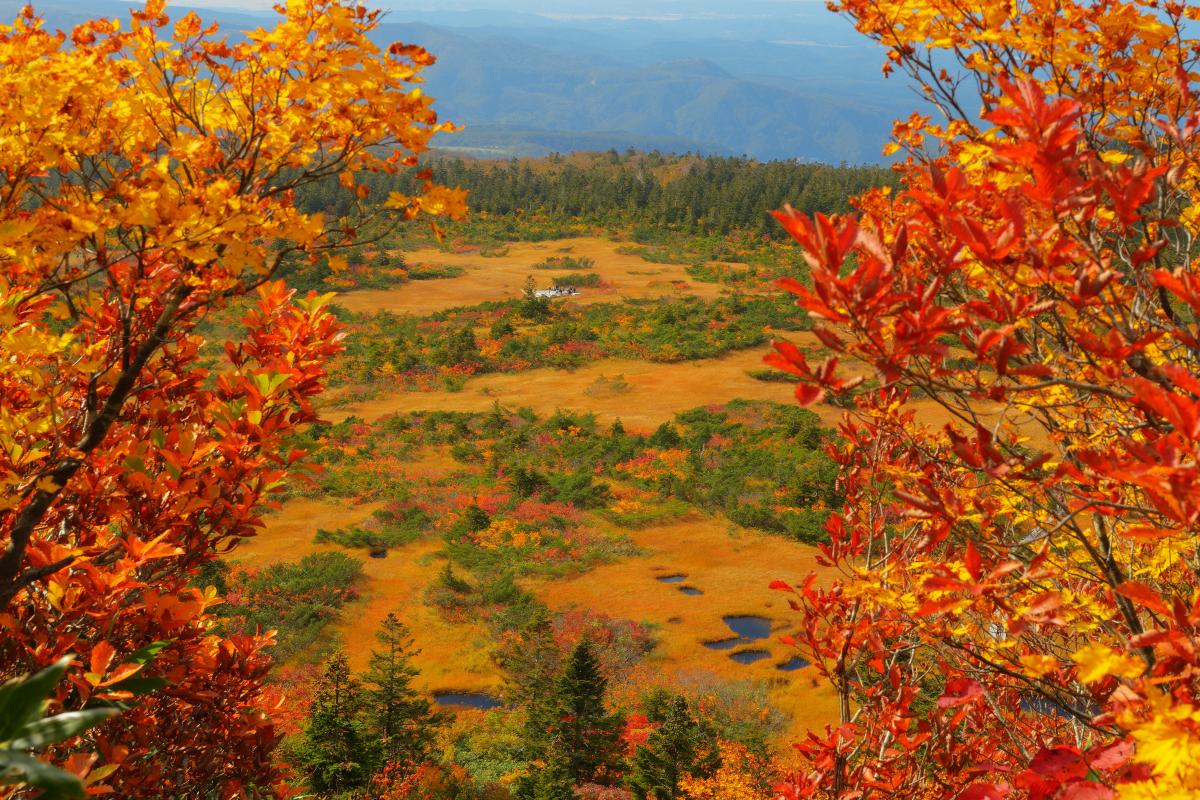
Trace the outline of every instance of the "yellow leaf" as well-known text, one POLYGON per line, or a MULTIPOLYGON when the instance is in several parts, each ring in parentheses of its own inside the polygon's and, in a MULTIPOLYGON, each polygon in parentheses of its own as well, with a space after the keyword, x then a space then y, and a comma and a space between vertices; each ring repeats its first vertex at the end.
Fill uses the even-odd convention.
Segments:
POLYGON ((1079 667, 1077 675, 1079 680, 1084 683, 1092 683, 1100 681, 1109 676, 1113 676, 1132 679, 1142 675, 1143 665, 1139 659, 1128 654, 1119 652, 1103 644, 1090 644, 1077 651, 1072 658, 1079 667))
POLYGON ((1020 657, 1021 663, 1028 675, 1035 678, 1040 678, 1055 671, 1059 665, 1058 659, 1052 656, 1036 654, 1025 654, 1020 657))

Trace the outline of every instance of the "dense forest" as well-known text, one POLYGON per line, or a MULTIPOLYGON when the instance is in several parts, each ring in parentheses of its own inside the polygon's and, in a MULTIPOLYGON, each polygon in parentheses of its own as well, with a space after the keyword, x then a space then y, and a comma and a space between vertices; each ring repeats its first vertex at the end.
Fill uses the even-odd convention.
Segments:
MULTIPOLYGON (((895 183, 892 169, 878 166, 835 166, 794 161, 759 162, 749 158, 678 156, 613 152, 498 162, 467 160, 442 156, 427 160, 434 183, 468 189, 473 212, 491 215, 541 214, 556 219, 577 219, 604 227, 663 226, 704 234, 725 234, 738 229, 782 240, 787 234, 771 220, 769 212, 789 203, 803 212, 842 213, 850 210, 849 198, 870 187, 895 183)), ((300 203, 307 210, 347 213, 354 198, 331 180, 310 188, 300 203)), ((412 194, 419 183, 411 173, 394 176, 381 174, 364 177, 362 183, 371 189, 369 197, 381 201, 393 191, 412 194)))

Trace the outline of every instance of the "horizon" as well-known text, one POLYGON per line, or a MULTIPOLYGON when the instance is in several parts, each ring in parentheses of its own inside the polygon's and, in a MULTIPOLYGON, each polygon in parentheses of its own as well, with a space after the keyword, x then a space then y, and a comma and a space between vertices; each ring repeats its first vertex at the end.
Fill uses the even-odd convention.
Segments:
MULTIPOLYGON (((546 0, 442 0, 435 2, 404 3, 393 0, 381 0, 376 3, 367 3, 395 12, 451 12, 494 11, 541 16, 550 19, 599 19, 664 21, 690 19, 745 19, 763 15, 747 11, 730 13, 726 4, 701 0, 650 0, 646 2, 632 2, 628 0, 609 0, 599 3, 576 0, 553 2, 546 0)), ((167 7, 182 5, 230 10, 271 11, 276 0, 189 0, 189 2, 169 2, 167 7)), ((774 8, 783 13, 798 6, 824 8, 821 0, 751 0, 741 5, 743 9, 774 8)), ((138 5, 140 0, 121 0, 131 5, 138 5)))

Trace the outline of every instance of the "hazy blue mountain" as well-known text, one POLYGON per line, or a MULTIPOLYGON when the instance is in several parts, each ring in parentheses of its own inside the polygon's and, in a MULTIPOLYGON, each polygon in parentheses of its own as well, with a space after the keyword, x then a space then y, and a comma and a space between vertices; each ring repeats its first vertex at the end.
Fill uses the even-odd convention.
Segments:
MULTIPOLYGON (((893 119, 910 111, 917 101, 899 80, 885 81, 879 76, 881 53, 817 3, 748 0, 732 15, 726 2, 605 2, 602 7, 592 1, 540 3, 535 0, 492 0, 490 9, 472 10, 490 0, 446 0, 437 11, 392 10, 378 30, 380 41, 400 40, 421 44, 438 56, 439 63, 427 71, 427 88, 443 117, 468 126, 464 134, 440 139, 440 145, 485 155, 534 155, 579 149, 639 148, 856 163, 878 161, 893 119)), ((51 0, 36 4, 51 26, 67 28, 96 13, 127 15, 128 5, 114 0, 51 0)), ((263 11, 208 8, 200 13, 236 29, 264 24, 263 11)), ((0 13, 11 18, 20 7, 20 0, 0 0, 0 13)))

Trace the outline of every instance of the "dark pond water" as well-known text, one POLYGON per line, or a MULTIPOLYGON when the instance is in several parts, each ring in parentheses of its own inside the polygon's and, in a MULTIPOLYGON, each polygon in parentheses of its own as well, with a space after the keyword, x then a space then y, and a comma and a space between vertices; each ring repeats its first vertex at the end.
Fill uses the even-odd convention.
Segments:
POLYGON ((732 638, 714 641, 702 642, 703 646, 709 649, 716 650, 726 650, 731 649, 745 642, 741 638, 732 638))
POLYGON ((755 616, 727 616, 722 619, 728 627, 741 637, 748 640, 764 639, 770 635, 771 621, 766 618, 755 616))
POLYGON ((808 666, 809 662, 799 656, 794 656, 786 661, 776 665, 776 669, 783 671, 794 671, 802 668, 808 666))
POLYGON ((678 590, 686 595, 702 595, 703 591, 697 588, 690 586, 681 586, 678 590))
POLYGON ((450 707, 463 707, 484 710, 490 710, 498 707, 502 704, 497 698, 485 693, 463 692, 434 693, 434 700, 438 705, 450 707))
POLYGON ((765 650, 745 650, 729 654, 731 659, 741 664, 749 664, 770 657, 770 653, 765 650))
POLYGON ((674 574, 668 575, 659 576, 655 579, 660 582, 667 583, 681 583, 686 579, 686 575, 682 574, 674 574))

